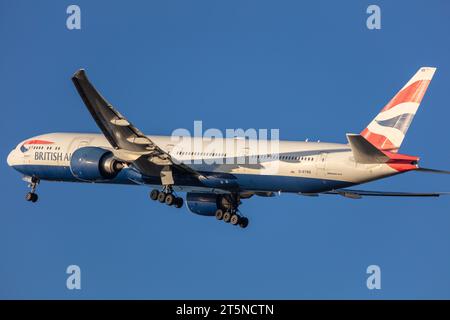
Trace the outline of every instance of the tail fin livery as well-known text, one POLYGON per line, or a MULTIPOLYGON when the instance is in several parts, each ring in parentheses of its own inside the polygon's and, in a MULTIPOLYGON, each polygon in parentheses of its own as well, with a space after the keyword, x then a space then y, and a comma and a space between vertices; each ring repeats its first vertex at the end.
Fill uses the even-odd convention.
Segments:
POLYGON ((396 153, 400 147, 408 129, 414 117, 431 80, 437 68, 429 67, 422 67, 416 73, 406 84, 389 102, 364 130, 361 133, 362 136, 378 149, 396 153))

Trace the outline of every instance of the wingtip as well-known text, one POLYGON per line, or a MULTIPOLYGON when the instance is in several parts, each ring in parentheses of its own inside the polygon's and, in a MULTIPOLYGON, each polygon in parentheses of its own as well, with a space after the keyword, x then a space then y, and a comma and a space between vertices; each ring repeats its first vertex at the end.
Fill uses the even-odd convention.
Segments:
POLYGON ((77 79, 84 78, 85 76, 85 69, 83 68, 81 68, 75 72, 72 77, 74 80, 74 78, 77 79))

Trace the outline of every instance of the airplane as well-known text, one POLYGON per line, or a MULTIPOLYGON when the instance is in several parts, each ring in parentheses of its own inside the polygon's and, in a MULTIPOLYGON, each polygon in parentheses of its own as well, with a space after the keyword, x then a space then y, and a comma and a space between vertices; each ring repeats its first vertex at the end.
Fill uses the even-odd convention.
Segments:
POLYGON ((149 195, 151 199, 178 208, 182 208, 184 200, 177 193, 186 191, 186 203, 191 212, 204 216, 211 216, 230 224, 246 228, 250 221, 238 210, 243 201, 254 196, 271 197, 281 193, 291 193, 308 196, 327 194, 356 199, 367 196, 412 197, 436 197, 449 194, 445 192, 393 192, 354 190, 349 187, 411 171, 417 171, 449 174, 449 171, 418 167, 419 157, 398 153, 399 149, 436 69, 432 67, 421 67, 414 75, 359 134, 346 134, 347 144, 301 141, 268 141, 269 147, 277 142, 277 152, 249 150, 246 140, 234 138, 220 138, 212 151, 205 152, 212 142, 201 137, 180 137, 176 145, 172 136, 145 135, 112 106, 96 89, 89 80, 84 69, 80 69, 71 78, 83 101, 102 133, 52 133, 35 136, 21 142, 8 154, 7 163, 23 175, 31 190, 26 195, 26 201, 34 202, 38 200, 36 189, 41 180, 52 181, 126 184, 142 185, 153 188, 149 195), (225 160, 243 158, 243 163, 206 161, 217 159, 225 160), (192 147, 200 145, 200 151, 192 147), (225 145, 233 147, 225 149, 225 145))

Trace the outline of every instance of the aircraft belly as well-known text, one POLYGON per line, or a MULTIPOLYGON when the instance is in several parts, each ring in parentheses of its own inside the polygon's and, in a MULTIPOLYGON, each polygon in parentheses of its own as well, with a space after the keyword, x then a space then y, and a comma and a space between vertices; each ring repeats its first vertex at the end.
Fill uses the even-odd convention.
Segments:
POLYGON ((238 184, 242 190, 263 191, 269 191, 296 192, 312 193, 346 187, 354 184, 350 182, 333 180, 312 178, 289 176, 265 175, 234 174, 238 180, 238 184))
MULTIPOLYGON (((247 174, 232 174, 236 179, 237 187, 241 190, 285 192, 301 192, 310 193, 346 187, 353 184, 349 182, 332 180, 290 176, 247 174)), ((36 176, 43 180, 56 181, 83 182, 73 176, 69 166, 33 165, 17 165, 14 169, 28 176, 36 176)), ((94 181, 98 183, 135 184, 149 185, 158 186, 162 184, 159 176, 142 176, 139 172, 132 168, 126 168, 119 173, 113 180, 94 181)), ((220 192, 221 187, 213 187, 206 185, 191 177, 181 176, 175 175, 175 182, 180 191, 188 191, 193 188, 206 191, 215 191, 220 192)), ((211 174, 217 175, 217 172, 211 174)))

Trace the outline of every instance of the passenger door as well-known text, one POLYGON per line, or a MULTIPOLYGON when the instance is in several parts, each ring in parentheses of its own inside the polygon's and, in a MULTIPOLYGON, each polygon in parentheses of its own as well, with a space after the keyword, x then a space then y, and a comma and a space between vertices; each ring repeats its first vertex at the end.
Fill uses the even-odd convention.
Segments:
POLYGON ((317 175, 321 177, 327 176, 326 175, 326 166, 328 153, 324 153, 321 153, 317 159, 316 165, 317 169, 317 175))

